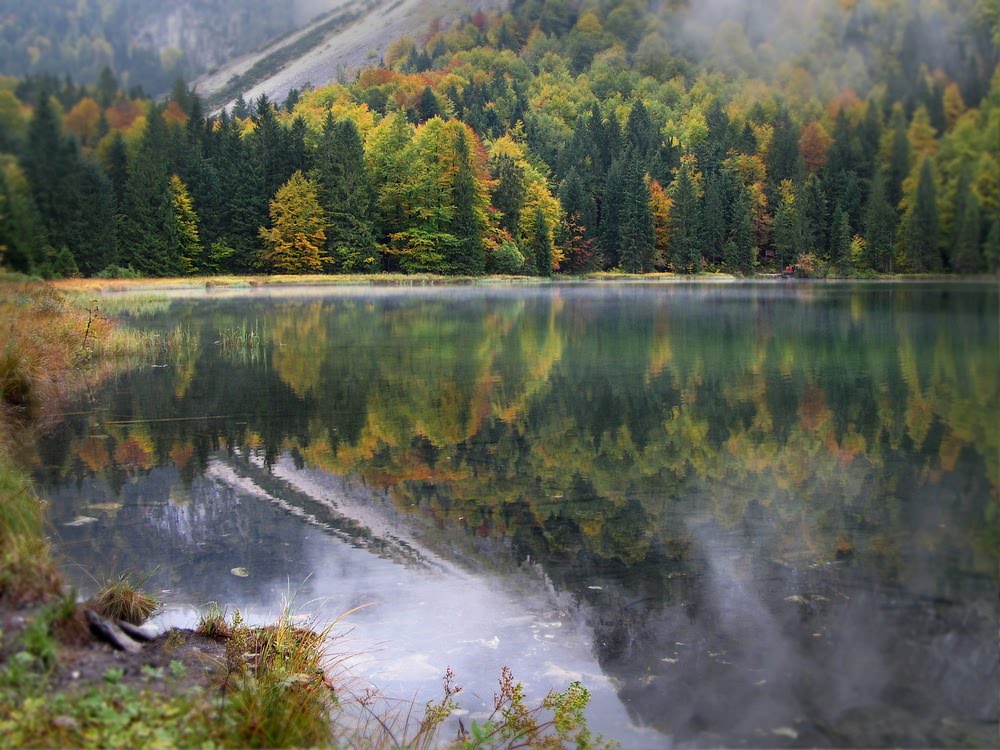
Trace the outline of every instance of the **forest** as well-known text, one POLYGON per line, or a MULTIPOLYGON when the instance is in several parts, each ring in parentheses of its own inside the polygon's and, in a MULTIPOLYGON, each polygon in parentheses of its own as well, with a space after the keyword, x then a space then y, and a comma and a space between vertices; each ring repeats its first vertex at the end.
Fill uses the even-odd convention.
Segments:
POLYGON ((505 12, 474 12, 449 25, 434 22, 425 36, 395 40, 382 60, 347 81, 294 90, 280 103, 262 96, 213 115, 182 78, 160 101, 126 89, 109 67, 87 85, 41 73, 0 82, 0 244, 7 269, 42 276, 159 276, 266 273, 578 274, 596 271, 754 274, 794 266, 805 275, 859 276, 890 273, 993 273, 1000 265, 1000 7, 995 0, 817 0, 769 4, 766 17, 750 3, 518 0, 505 12))

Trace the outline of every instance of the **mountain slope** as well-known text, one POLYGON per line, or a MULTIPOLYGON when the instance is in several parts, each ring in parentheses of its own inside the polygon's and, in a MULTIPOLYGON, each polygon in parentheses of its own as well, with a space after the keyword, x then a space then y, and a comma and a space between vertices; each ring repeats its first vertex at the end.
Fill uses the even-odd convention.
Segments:
POLYGON ((447 19, 478 8, 498 8, 506 4, 500 0, 443 0, 336 0, 333 8, 301 29, 278 40, 261 50, 236 58, 219 69, 197 79, 193 85, 214 110, 229 105, 241 94, 250 102, 261 94, 280 101, 293 89, 301 89, 307 85, 319 86, 343 76, 345 70, 377 62, 384 54, 389 44, 402 35, 421 35, 434 19, 447 19))

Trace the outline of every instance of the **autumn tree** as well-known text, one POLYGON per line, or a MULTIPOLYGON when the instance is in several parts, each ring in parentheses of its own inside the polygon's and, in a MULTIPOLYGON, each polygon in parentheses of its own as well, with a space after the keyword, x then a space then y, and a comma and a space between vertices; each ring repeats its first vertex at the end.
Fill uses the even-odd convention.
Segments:
POLYGON ((171 176, 169 185, 173 209, 173 241, 177 244, 181 265, 185 274, 192 274, 198 272, 202 266, 202 247, 198 227, 198 220, 191 197, 186 186, 177 174, 171 176))
POLYGON ((277 192, 270 204, 271 228, 260 227, 260 236, 264 244, 263 264, 271 272, 296 274, 321 272, 326 257, 324 247, 326 237, 322 210, 319 203, 315 184, 303 175, 301 171, 296 171, 277 192))

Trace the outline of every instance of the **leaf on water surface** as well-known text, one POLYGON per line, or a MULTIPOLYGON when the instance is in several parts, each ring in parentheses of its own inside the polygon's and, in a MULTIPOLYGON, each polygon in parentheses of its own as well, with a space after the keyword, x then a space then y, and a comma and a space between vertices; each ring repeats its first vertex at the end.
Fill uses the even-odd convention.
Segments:
POLYGON ((244 567, 235 567, 230 570, 231 574, 237 577, 245 578, 249 577, 249 571, 244 567))
POLYGON ((773 735, 786 737, 792 740, 796 740, 798 737, 798 732, 790 727, 781 727, 770 730, 773 735))
POLYGON ((72 521, 65 523, 64 526, 69 527, 78 527, 83 526, 87 524, 96 522, 98 520, 96 518, 80 515, 82 516, 78 516, 72 521))

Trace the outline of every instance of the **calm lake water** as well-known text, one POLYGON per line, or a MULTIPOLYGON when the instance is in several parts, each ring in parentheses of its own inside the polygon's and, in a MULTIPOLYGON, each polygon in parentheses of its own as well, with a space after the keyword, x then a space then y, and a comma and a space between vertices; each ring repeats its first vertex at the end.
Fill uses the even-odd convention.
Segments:
POLYGON ((535 699, 578 678, 592 690, 591 726, 630 749, 686 745, 777 746, 987 746, 997 739, 1000 359, 997 286, 969 284, 763 284, 650 284, 205 291, 134 303, 128 323, 184 336, 177 354, 84 394, 41 448, 39 481, 50 499, 58 542, 84 595, 106 576, 124 571, 143 573, 167 605, 161 623, 191 625, 210 600, 270 620, 290 598, 296 611, 327 621, 364 604, 337 631, 358 691, 370 680, 390 697, 436 699, 446 667, 455 671, 463 705, 475 719, 490 705, 500 668, 508 664, 535 699))

